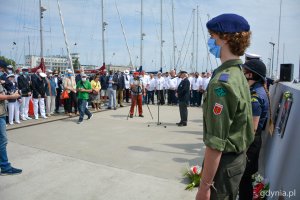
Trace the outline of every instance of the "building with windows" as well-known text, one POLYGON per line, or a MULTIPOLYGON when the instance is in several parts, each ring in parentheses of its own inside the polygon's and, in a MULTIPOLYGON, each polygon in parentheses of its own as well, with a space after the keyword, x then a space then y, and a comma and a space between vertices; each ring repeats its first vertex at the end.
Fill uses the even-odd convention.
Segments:
MULTIPOLYGON (((44 56, 44 62, 47 70, 48 69, 54 70, 65 71, 68 67, 69 69, 69 62, 67 56, 62 56, 59 55, 55 56, 44 56)), ((41 61, 41 57, 40 56, 32 55, 25 55, 25 66, 29 66, 27 67, 32 68, 39 66, 41 61)), ((73 64, 77 59, 77 62, 79 62, 80 57, 79 53, 72 53, 71 55, 73 64)))

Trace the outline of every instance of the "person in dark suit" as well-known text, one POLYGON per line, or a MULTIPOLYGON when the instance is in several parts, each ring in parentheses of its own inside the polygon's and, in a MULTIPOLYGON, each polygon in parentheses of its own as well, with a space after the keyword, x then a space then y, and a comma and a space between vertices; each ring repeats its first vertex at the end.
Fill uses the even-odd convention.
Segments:
POLYGON ((32 87, 33 93, 34 113, 34 115, 36 120, 40 118, 39 117, 38 108, 39 108, 41 116, 41 117, 45 119, 49 117, 46 117, 45 108, 45 104, 46 86, 46 79, 45 81, 46 74, 41 71, 43 70, 39 69, 38 69, 36 73, 31 76, 32 87))
POLYGON ((123 72, 121 73, 120 71, 118 74, 118 80, 117 95, 117 100, 119 105, 120 103, 120 107, 123 107, 123 93, 125 89, 125 77, 123 72))
POLYGON ((183 126, 187 126, 187 122, 188 112, 187 108, 189 100, 190 88, 190 83, 188 79, 187 78, 187 72, 185 71, 181 71, 180 73, 180 77, 182 80, 179 85, 177 91, 177 95, 179 103, 180 118, 181 118, 180 122, 176 124, 180 127, 183 126))
POLYGON ((60 76, 58 71, 56 69, 53 73, 54 77, 53 78, 56 85, 56 92, 55 107, 55 113, 59 113, 60 102, 60 98, 62 91, 62 83, 63 85, 62 78, 60 76))
POLYGON ((28 116, 29 108, 29 103, 31 98, 32 92, 31 78, 29 74, 28 69, 27 67, 23 67, 21 72, 17 79, 18 87, 21 92, 22 101, 21 110, 21 118, 23 121, 32 119, 28 116))

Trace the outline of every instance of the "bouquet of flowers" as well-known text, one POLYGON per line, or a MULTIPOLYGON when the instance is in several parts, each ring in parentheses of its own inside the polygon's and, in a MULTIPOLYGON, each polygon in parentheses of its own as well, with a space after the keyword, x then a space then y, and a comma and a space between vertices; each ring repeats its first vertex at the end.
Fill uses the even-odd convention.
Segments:
POLYGON ((265 199, 266 195, 269 190, 269 184, 268 180, 263 178, 260 174, 257 173, 252 176, 253 182, 253 199, 256 200, 261 200, 265 199))
POLYGON ((195 187, 197 187, 201 184, 200 183, 202 172, 202 168, 200 166, 196 165, 186 169, 183 174, 184 177, 188 178, 190 183, 186 186, 185 190, 191 190, 195 187))

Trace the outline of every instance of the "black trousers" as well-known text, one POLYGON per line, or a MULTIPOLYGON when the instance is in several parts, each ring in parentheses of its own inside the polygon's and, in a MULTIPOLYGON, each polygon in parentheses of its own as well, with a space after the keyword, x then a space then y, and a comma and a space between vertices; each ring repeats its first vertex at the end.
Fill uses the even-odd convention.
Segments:
POLYGON ((161 103, 159 104, 164 105, 165 103, 164 95, 164 91, 162 90, 157 90, 157 99, 158 103, 161 103))
POLYGON ((253 199, 253 192, 252 179, 252 175, 256 173, 258 170, 258 163, 260 150, 262 141, 261 136, 261 131, 259 131, 255 134, 255 138, 253 142, 250 146, 247 151, 247 159, 246 168, 241 180, 239 187, 239 199, 242 200, 246 200, 253 199))
POLYGON ((125 97, 126 103, 129 103, 129 99, 130 89, 125 89, 125 97))
POLYGON ((199 92, 199 106, 201 106, 202 99, 203 93, 201 92, 199 92))
POLYGON ((177 98, 175 94, 176 94, 176 91, 174 90, 168 90, 169 92, 170 97, 170 101, 168 101, 168 105, 169 104, 177 105, 177 98))
POLYGON ((56 94, 55 105, 55 112, 58 112, 59 110, 60 104, 60 100, 61 90, 57 88, 56 87, 57 96, 56 94))
POLYGON ((69 98, 65 100, 65 105, 66 103, 65 108, 67 113, 72 113, 72 105, 74 106, 75 114, 78 110, 78 106, 76 93, 75 93, 71 91, 69 94, 69 98))
POLYGON ((191 103, 194 107, 195 105, 199 106, 199 91, 197 90, 192 90, 192 99, 191 103))
POLYGON ((179 101, 179 105, 180 117, 181 118, 180 123, 185 123, 186 125, 188 116, 187 104, 188 106, 187 102, 184 101, 184 102, 179 101))
POLYGON ((154 103, 154 91, 147 91, 147 104, 151 103, 149 102, 151 101, 153 105, 154 103))

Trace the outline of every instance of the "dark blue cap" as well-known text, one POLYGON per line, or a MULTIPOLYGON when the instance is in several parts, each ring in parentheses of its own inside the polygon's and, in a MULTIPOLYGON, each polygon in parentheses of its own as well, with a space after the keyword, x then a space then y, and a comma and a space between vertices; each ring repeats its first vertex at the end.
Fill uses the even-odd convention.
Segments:
POLYGON ((7 68, 7 64, 4 60, 0 60, 0 67, 5 68, 7 68))
POLYGON ((238 32, 249 31, 250 30, 250 26, 245 18, 236 14, 232 14, 230 13, 228 14, 223 14, 211 19, 212 20, 208 21, 206 25, 208 30, 215 32, 226 33, 234 33, 238 32))

